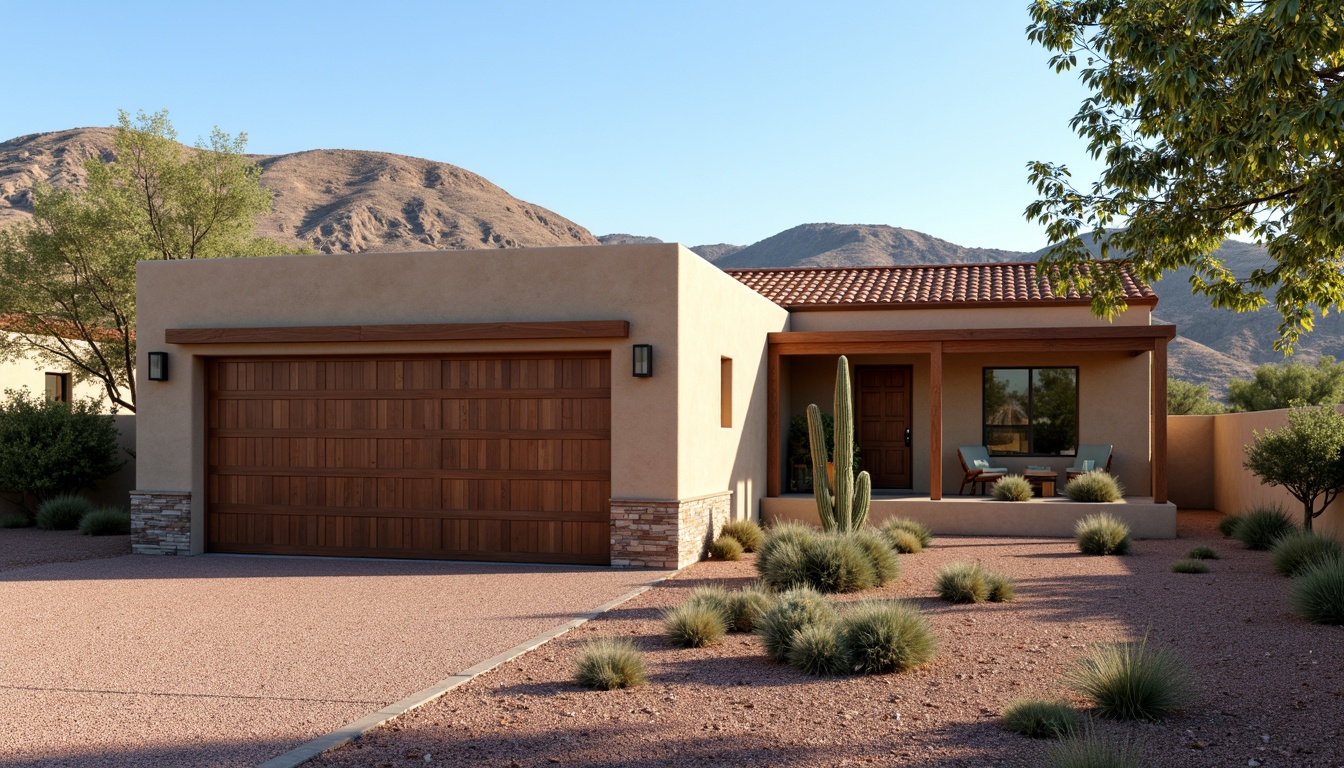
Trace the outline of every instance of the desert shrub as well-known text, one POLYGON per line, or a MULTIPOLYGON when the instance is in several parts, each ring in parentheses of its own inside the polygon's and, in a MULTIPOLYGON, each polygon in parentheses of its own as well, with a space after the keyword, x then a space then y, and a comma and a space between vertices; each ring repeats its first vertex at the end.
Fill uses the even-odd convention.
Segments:
POLYGON ((790 540, 772 545, 767 544, 758 555, 755 565, 763 583, 772 589, 780 591, 806 586, 807 582, 806 565, 807 559, 803 546, 811 547, 811 541, 800 545, 790 540))
POLYGON ((841 646, 839 633, 837 627, 830 623, 806 625, 793 634, 787 656, 788 664, 807 674, 818 676, 830 676, 843 674, 847 671, 848 665, 841 646))
POLYGON ((1015 597, 1015 586, 1011 579, 1004 575, 996 572, 985 572, 988 589, 987 598, 989 602, 1009 602, 1015 597))
POLYGON ((1140 747, 1134 742, 1127 740, 1119 740, 1101 735, 1093 729, 1087 728, 1082 732, 1064 738, 1048 750, 1037 765, 1041 768, 1147 768, 1148 762, 1144 759, 1140 747))
POLYGON ((688 602, 664 612, 664 627, 670 641, 676 646, 697 648, 717 644, 722 640, 728 629, 728 619, 724 612, 709 605, 688 602))
POLYGON ((836 620, 836 611, 819 592, 807 587, 789 590, 779 595, 775 602, 760 618, 753 631, 761 638, 766 653, 774 660, 784 662, 788 660, 788 655, 795 633, 804 627, 816 624, 833 624, 836 620))
POLYGON ((896 579, 899 575, 900 566, 897 554, 886 537, 867 527, 849 535, 851 539, 864 553, 874 568, 874 586, 881 586, 896 579))
POLYGON ((724 587, 717 585, 706 585, 693 588, 681 605, 688 606, 703 606, 720 612, 727 619, 731 614, 729 594, 724 587))
POLYGON ((21 512, 8 512, 0 516, 0 529, 23 528, 33 524, 28 515, 21 512))
POLYGON ((1187 555, 1187 559, 1202 560, 1217 560, 1221 558, 1215 550, 1207 546, 1196 546, 1189 551, 1187 555))
POLYGON ((941 598, 952 603, 981 603, 989 598, 989 584, 985 571, 977 564, 965 562, 954 562, 943 567, 936 577, 935 588, 941 598))
POLYGON ((865 601, 853 606, 840 619, 839 630, 842 650, 850 671, 866 674, 880 674, 903 671, 920 665, 933 658, 937 649, 937 639, 924 616, 913 605, 900 601, 865 601))
POLYGON ((776 541, 768 537, 756 559, 756 567, 764 584, 775 590, 784 590, 806 585, 825 593, 843 593, 863 590, 895 577, 899 567, 893 552, 880 537, 865 532, 820 534, 814 532, 801 535, 790 534, 786 540, 776 541))
POLYGON ((1283 507, 1276 505, 1267 505, 1254 508, 1243 515, 1232 536, 1238 540, 1249 550, 1268 550, 1278 538, 1296 529, 1283 507))
POLYGON ((1224 515, 1217 524, 1217 530, 1226 538, 1230 538, 1235 536, 1236 530, 1243 518, 1237 515, 1224 515))
POLYGON ((85 498, 76 494, 63 494, 44 501, 38 508, 35 518, 37 527, 46 530, 74 530, 79 526, 80 520, 94 509, 92 502, 85 498))
POLYGON ((1276 571, 1286 576, 1296 576, 1311 565, 1317 562, 1344 557, 1344 549, 1337 540, 1303 530, 1293 530, 1275 540, 1271 547, 1273 565, 1276 571))
POLYGON ((734 538, 741 544, 744 551, 749 552, 755 552, 762 546, 765 534, 761 527, 754 520, 744 519, 725 522, 721 529, 720 536, 728 536, 734 538))
POLYGON ((1344 625, 1344 559, 1321 560, 1302 571, 1292 584, 1292 602, 1295 610, 1313 623, 1332 625, 1344 625))
POLYGON ((1170 570, 1174 573, 1187 574, 1203 574, 1208 573, 1210 569, 1205 563, 1200 560, 1194 559, 1183 559, 1175 562, 1170 566, 1170 570))
POLYGON ((716 560, 734 561, 740 560, 744 550, 743 545, 733 536, 721 535, 711 543, 709 550, 710 557, 716 560))
POLYGON ((129 512, 114 507, 97 509, 92 511, 82 517, 77 527, 83 535, 97 536, 129 535, 131 531, 131 518, 129 512))
POLYGON ((1029 501, 1033 496, 1032 486, 1022 475, 1010 475, 1004 476, 995 482, 991 489, 991 496, 998 501, 1029 501))
POLYGON ((872 587, 876 580, 875 567, 865 551, 847 534, 836 534, 819 538, 804 550, 806 583, 823 593, 846 593, 859 591, 872 587))
POLYGON ((1188 678, 1184 667, 1167 648, 1150 649, 1146 636, 1142 641, 1111 643, 1097 646, 1068 673, 1067 679, 1071 687, 1093 703, 1101 715, 1116 719, 1152 721, 1176 711, 1188 697, 1188 678))
POLYGON ((602 638, 586 643, 578 659, 575 679, 581 685, 599 690, 609 690, 635 687, 644 683, 646 678, 645 666, 639 652, 630 640, 615 638, 602 638))
POLYGON ((729 594, 727 600, 727 606, 730 617, 730 631, 751 632, 764 614, 774 602, 773 596, 756 586, 749 586, 729 594))
POLYGON ((1082 720, 1078 712, 1066 702, 1034 699, 1019 699, 1008 704, 1001 713, 1001 724, 1007 731, 1034 738, 1062 738, 1072 735, 1080 729, 1082 720))
POLYGON ((909 530, 897 529, 883 534, 891 544, 894 551, 903 554, 916 554, 922 551, 923 547, 918 536, 909 530))
POLYGON ((1082 553, 1090 555, 1126 555, 1131 547, 1130 529, 1124 522, 1107 513, 1098 513, 1079 520, 1075 527, 1075 533, 1079 549, 1082 553))
POLYGON ((1075 502, 1102 503, 1121 501, 1125 489, 1116 478, 1103 470, 1096 470, 1076 476, 1067 483, 1064 489, 1064 495, 1075 502))
POLYGON ((114 416, 99 413, 99 404, 92 399, 70 403, 51 401, 23 390, 6 390, 6 400, 0 403, 0 489, 42 499, 75 492, 117 472, 125 463, 118 457, 117 432, 114 416))
POLYGON ((791 543, 800 547, 813 540, 821 534, 820 530, 812 526, 797 522, 789 521, 775 524, 765 531, 765 535, 758 552, 763 557, 768 557, 772 548, 785 543, 791 543))
POLYGON ((885 520, 881 526, 881 531, 890 538, 895 531, 903 530, 911 533, 919 540, 920 549, 927 548, 930 544, 933 537, 928 527, 912 519, 903 517, 896 517, 885 520))

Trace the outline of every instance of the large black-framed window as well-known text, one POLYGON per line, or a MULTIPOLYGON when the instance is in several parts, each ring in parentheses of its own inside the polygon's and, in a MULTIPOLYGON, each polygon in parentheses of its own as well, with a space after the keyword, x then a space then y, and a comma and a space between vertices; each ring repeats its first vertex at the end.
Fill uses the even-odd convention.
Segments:
POLYGON ((1074 367, 1028 368, 1024 367, 988 368, 984 368, 983 406, 983 440, 991 455, 1050 456, 1076 456, 1078 415, 1078 369, 1074 367))

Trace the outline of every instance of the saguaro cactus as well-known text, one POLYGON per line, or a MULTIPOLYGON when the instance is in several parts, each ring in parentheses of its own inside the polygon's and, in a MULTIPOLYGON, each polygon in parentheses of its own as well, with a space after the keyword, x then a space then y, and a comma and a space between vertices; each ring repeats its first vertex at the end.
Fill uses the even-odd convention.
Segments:
POLYGON ((814 404, 807 406, 810 446, 813 465, 813 486, 820 519, 824 530, 846 532, 855 531, 862 527, 868 514, 871 498, 871 479, 867 472, 860 472, 856 479, 853 472, 854 440, 854 421, 847 359, 842 355, 838 361, 834 400, 834 440, 835 486, 833 492, 827 473, 827 451, 820 409, 814 404))

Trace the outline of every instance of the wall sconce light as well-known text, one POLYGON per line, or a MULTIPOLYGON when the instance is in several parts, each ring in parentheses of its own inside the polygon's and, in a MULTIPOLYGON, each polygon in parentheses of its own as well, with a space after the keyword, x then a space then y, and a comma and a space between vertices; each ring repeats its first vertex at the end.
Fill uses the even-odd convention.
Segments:
POLYGON ((633 377, 651 377, 653 374, 653 347, 649 344, 637 344, 633 346, 633 377))
POLYGON ((164 352, 150 352, 148 355, 148 378, 152 381, 167 381, 169 377, 168 360, 168 353, 164 352))

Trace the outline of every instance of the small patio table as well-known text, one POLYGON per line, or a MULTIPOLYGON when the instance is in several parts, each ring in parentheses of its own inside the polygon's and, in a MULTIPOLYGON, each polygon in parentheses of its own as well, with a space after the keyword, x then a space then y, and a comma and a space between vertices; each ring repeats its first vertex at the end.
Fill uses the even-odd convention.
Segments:
POLYGON ((1056 483, 1058 475, 1055 471, 1046 469, 1027 469, 1023 474, 1024 478, 1030 483, 1036 496, 1041 497, 1052 497, 1056 495, 1056 483))

